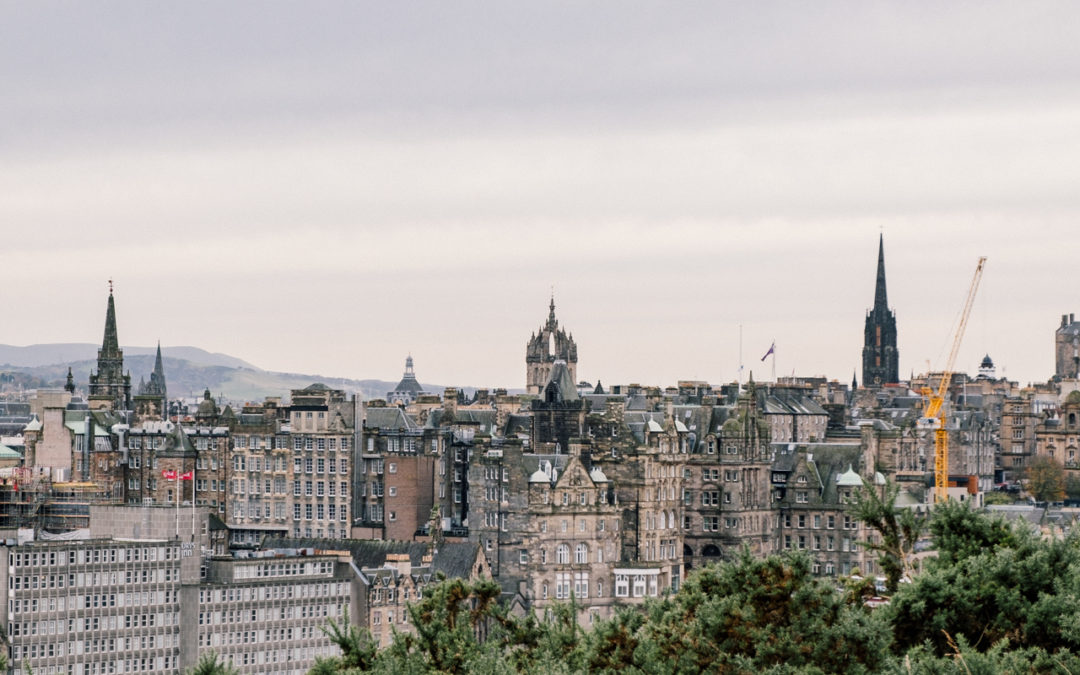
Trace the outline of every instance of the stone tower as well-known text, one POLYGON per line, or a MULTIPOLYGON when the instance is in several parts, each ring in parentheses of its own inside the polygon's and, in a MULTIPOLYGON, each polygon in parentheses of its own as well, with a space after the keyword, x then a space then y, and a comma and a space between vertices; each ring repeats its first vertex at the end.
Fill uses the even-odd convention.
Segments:
POLYGON ((111 280, 110 285, 103 342, 102 347, 98 352, 97 371, 89 376, 89 405, 91 409, 105 408, 116 411, 131 410, 131 388, 130 375, 123 372, 123 354, 118 344, 115 308, 111 280))
POLYGON ((149 382, 141 382, 135 398, 135 409, 137 417, 141 419, 164 419, 167 414, 167 391, 160 342, 158 344, 154 369, 151 374, 149 382))
POLYGON ((538 333, 534 333, 527 344, 526 359, 527 376, 526 381, 528 394, 540 395, 549 381, 554 363, 558 360, 564 361, 572 382, 577 383, 576 374, 577 355, 576 346, 572 337, 559 327, 555 314, 555 307, 553 296, 549 308, 549 315, 546 323, 540 329, 538 333))
POLYGON ((882 236, 879 240, 879 248, 874 305, 867 314, 865 324, 863 356, 863 385, 867 387, 879 386, 898 382, 898 359, 896 322, 894 313, 888 308, 882 236))
POLYGON ((1080 322, 1075 321, 1075 314, 1062 315, 1060 327, 1055 331, 1055 379, 1060 380, 1064 378, 1077 378, 1080 374, 1080 322))

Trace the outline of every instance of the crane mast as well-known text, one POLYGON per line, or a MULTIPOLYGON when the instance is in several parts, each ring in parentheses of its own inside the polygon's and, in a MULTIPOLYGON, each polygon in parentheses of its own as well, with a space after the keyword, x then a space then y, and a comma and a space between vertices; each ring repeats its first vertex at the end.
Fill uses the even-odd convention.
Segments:
POLYGON ((924 417, 934 430, 935 450, 935 502, 947 501, 948 495, 948 435, 944 405, 953 372, 955 362, 981 278, 986 257, 979 258, 960 317, 959 323, 939 385, 936 391, 927 386, 921 391, 928 400, 924 417))

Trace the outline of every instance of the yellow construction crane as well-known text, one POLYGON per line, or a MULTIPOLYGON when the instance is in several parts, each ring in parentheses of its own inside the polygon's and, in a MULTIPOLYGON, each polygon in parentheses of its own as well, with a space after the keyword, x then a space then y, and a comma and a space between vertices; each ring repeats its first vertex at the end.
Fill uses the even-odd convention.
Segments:
POLYGON ((928 386, 923 388, 922 393, 928 400, 923 421, 934 430, 935 444, 935 503, 948 500, 948 432, 946 426, 946 417, 943 404, 949 387, 955 362, 981 278, 986 257, 980 257, 961 313, 959 322, 952 346, 936 392, 928 386))

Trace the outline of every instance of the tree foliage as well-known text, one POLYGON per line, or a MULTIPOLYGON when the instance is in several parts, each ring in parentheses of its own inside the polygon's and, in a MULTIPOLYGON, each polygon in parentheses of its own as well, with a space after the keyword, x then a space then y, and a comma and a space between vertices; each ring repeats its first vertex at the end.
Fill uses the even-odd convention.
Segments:
POLYGON ((1040 456, 1035 458, 1027 468, 1027 489, 1036 501, 1060 501, 1065 498, 1066 488, 1065 470, 1063 465, 1055 459, 1045 456, 1040 456))
MULTIPOLYGON (((520 673, 658 675, 713 673, 821 674, 826 673, 892 673, 909 675, 1080 672, 1080 536, 1046 539, 1022 521, 1015 524, 977 512, 967 504, 950 502, 936 506, 928 526, 937 550, 910 583, 900 584, 887 606, 871 611, 863 602, 867 584, 838 589, 834 583, 812 576, 810 559, 800 553, 756 559, 746 550, 734 560, 694 571, 676 593, 647 601, 643 607, 625 607, 587 629, 578 626, 578 608, 573 603, 557 604, 541 615, 514 616, 499 601, 500 587, 491 581, 442 580, 408 609, 415 634, 395 632, 391 646, 379 651, 365 631, 330 623, 326 632, 342 650, 341 657, 320 660, 312 672, 316 675, 371 673, 406 675, 426 673, 469 673, 515 675, 520 673)), ((917 526, 901 523, 888 488, 876 508, 883 531, 896 533, 900 546, 883 535, 879 554, 886 556, 910 552, 917 526)))
POLYGON ((211 650, 203 655, 195 666, 187 671, 186 675, 237 675, 238 672, 230 663, 220 659, 219 655, 215 651, 211 650))
POLYGON ((924 645, 938 655, 949 653, 949 636, 962 636, 972 648, 984 652, 1004 639, 1017 648, 1040 648, 1051 654, 1059 649, 1080 650, 1080 541, 1075 535, 1049 541, 1024 522, 1014 524, 976 512, 967 505, 950 502, 937 507, 930 527, 937 545, 938 557, 928 560, 922 572, 902 588, 883 612, 892 626, 898 649, 904 650, 924 645))
POLYGON ((889 594, 895 593, 902 578, 914 576, 914 548, 924 529, 924 520, 909 509, 899 509, 895 506, 900 486, 889 480, 880 495, 875 487, 863 486, 854 505, 855 516, 880 535, 880 541, 859 542, 865 547, 878 553, 878 561, 886 576, 886 589, 889 594))

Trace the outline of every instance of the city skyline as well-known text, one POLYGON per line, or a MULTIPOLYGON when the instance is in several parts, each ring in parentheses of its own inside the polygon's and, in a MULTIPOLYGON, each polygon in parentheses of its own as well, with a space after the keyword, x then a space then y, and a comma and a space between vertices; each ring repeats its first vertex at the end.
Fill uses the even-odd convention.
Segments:
POLYGON ((940 366, 978 255, 990 258, 956 368, 973 374, 987 352, 1002 375, 1026 384, 1053 375, 1053 334, 1062 314, 1080 311, 1072 262, 1080 203, 1072 187, 1080 142, 1079 47, 1068 33, 1080 10, 1068 3, 934 7, 903 4, 741 7, 622 5, 380 6, 332 3, 320 16, 286 4, 162 7, 109 3, 93 9, 42 4, 3 7, 12 38, 0 42, 0 74, 11 88, 0 114, 0 220, 8 225, 0 297, 12 315, 0 343, 100 342, 108 278, 115 279, 120 343, 127 345, 190 345, 238 357, 269 370, 395 381, 411 352, 421 381, 450 385, 523 388, 525 342, 544 321, 553 284, 558 319, 579 344, 581 380, 669 385, 682 378, 722 383, 738 378, 740 325, 743 363, 759 380, 771 377, 771 364, 758 360, 776 340, 776 373, 849 380, 860 368, 863 322, 872 300, 878 236, 884 233, 890 304, 897 317, 900 378, 940 366))

